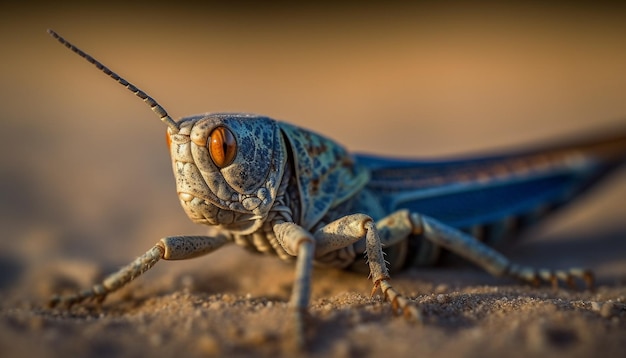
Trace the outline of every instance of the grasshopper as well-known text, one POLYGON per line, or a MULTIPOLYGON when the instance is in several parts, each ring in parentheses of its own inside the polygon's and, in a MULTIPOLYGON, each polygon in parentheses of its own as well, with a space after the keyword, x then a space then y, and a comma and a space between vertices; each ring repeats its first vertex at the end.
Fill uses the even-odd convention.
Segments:
POLYGON ((512 237, 573 199, 626 160, 626 135, 511 154, 445 161, 426 161, 395 159, 364 155, 352 155, 339 144, 321 135, 268 117, 237 113, 212 113, 189 116, 176 121, 151 97, 49 29, 54 38, 141 98, 167 126, 167 139, 180 203, 192 222, 217 227, 217 234, 209 236, 174 236, 162 238, 144 254, 90 289, 52 299, 50 304, 70 306, 88 300, 100 301, 162 260, 183 260, 205 255, 231 242, 255 252, 274 255, 284 260, 295 261, 296 276, 289 304, 293 309, 298 341, 304 340, 304 315, 309 304, 313 264, 368 272, 373 283, 372 295, 379 289, 395 311, 411 319, 420 319, 420 308, 390 285, 390 272, 413 266, 432 265, 446 253, 452 253, 475 264, 496 276, 507 276, 530 283, 575 284, 576 280, 584 281, 587 287, 593 287, 592 271, 577 268, 558 270, 535 268, 515 264, 494 249, 495 244, 512 237))

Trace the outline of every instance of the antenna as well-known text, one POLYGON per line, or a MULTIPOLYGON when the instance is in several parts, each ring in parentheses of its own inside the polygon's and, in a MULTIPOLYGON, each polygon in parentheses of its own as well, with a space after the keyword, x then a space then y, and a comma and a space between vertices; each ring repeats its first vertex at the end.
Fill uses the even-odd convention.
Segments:
POLYGON ((132 92, 138 97, 142 99, 160 118, 170 129, 176 133, 179 132, 178 124, 172 119, 164 108, 154 99, 128 81, 118 75, 100 62, 78 48, 66 40, 54 31, 48 28, 47 32, 54 38, 66 47, 95 66, 100 70, 115 80, 120 84, 132 92))

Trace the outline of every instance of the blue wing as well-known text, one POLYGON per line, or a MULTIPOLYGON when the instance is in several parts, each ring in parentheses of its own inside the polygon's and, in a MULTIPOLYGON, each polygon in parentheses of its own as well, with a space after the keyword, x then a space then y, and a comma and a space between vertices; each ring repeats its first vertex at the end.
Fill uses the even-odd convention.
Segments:
POLYGON ((533 151, 439 161, 400 160, 357 154, 356 161, 370 170, 371 178, 367 188, 380 198, 387 211, 405 208, 430 216, 455 227, 465 229, 478 225, 490 224, 511 217, 528 218, 564 204, 583 191, 611 169, 626 160, 626 135, 614 138, 562 146, 533 151))

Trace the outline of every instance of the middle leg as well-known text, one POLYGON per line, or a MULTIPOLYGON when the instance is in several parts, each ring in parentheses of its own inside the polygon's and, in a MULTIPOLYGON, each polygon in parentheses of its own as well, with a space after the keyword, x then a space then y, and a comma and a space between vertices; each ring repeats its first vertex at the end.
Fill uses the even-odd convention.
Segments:
MULTIPOLYGON (((327 253, 344 248, 355 243, 364 238, 365 250, 371 278, 374 284, 372 294, 380 288, 387 300, 391 302, 395 312, 402 311, 407 318, 420 320, 421 316, 417 308, 395 290, 389 282, 390 278, 382 250, 383 242, 377 226, 369 216, 362 214, 353 214, 345 216, 326 225, 315 232, 314 236, 316 240, 317 248, 316 257, 320 257, 327 253)), ((381 225, 384 231, 386 242, 395 242, 397 237, 406 238, 411 232, 411 226, 407 219, 407 225, 381 225)), ((399 215, 402 215, 408 217, 408 212, 399 215)))

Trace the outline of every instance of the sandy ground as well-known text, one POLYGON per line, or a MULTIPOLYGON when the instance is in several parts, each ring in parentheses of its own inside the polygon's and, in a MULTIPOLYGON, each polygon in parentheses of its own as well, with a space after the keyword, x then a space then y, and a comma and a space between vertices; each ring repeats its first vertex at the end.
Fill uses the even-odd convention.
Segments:
MULTIPOLYGON (((72 6, 45 8, 34 6, 3 7, 0 36, 5 47, 0 68, 0 101, 3 129, 0 133, 0 241, 0 351, 4 357, 123 357, 294 355, 287 305, 294 268, 271 257, 255 256, 231 246, 209 256, 184 262, 163 262, 99 306, 89 305, 66 310, 45 308, 51 294, 86 287, 142 253, 163 235, 204 233, 206 229, 190 224, 177 202, 161 124, 138 100, 50 39, 44 30, 50 26, 156 97, 175 116, 211 111, 249 111, 283 119, 328 135, 354 150, 393 155, 432 157, 522 147, 626 126, 625 28, 622 9, 428 6, 373 8, 256 8, 242 13, 229 8, 91 7, 72 6)), ((394 275, 393 284, 424 309, 424 323, 412 324, 392 315, 389 305, 369 296, 371 284, 364 275, 326 270, 315 271, 309 323, 309 353, 313 356, 405 356, 480 357, 514 356, 620 357, 626 349, 626 227, 625 220, 626 170, 621 170, 581 201, 529 233, 505 253, 518 262, 552 268, 581 266, 593 269, 599 278, 596 291, 538 288, 494 278, 470 266, 433 267, 394 275)))

